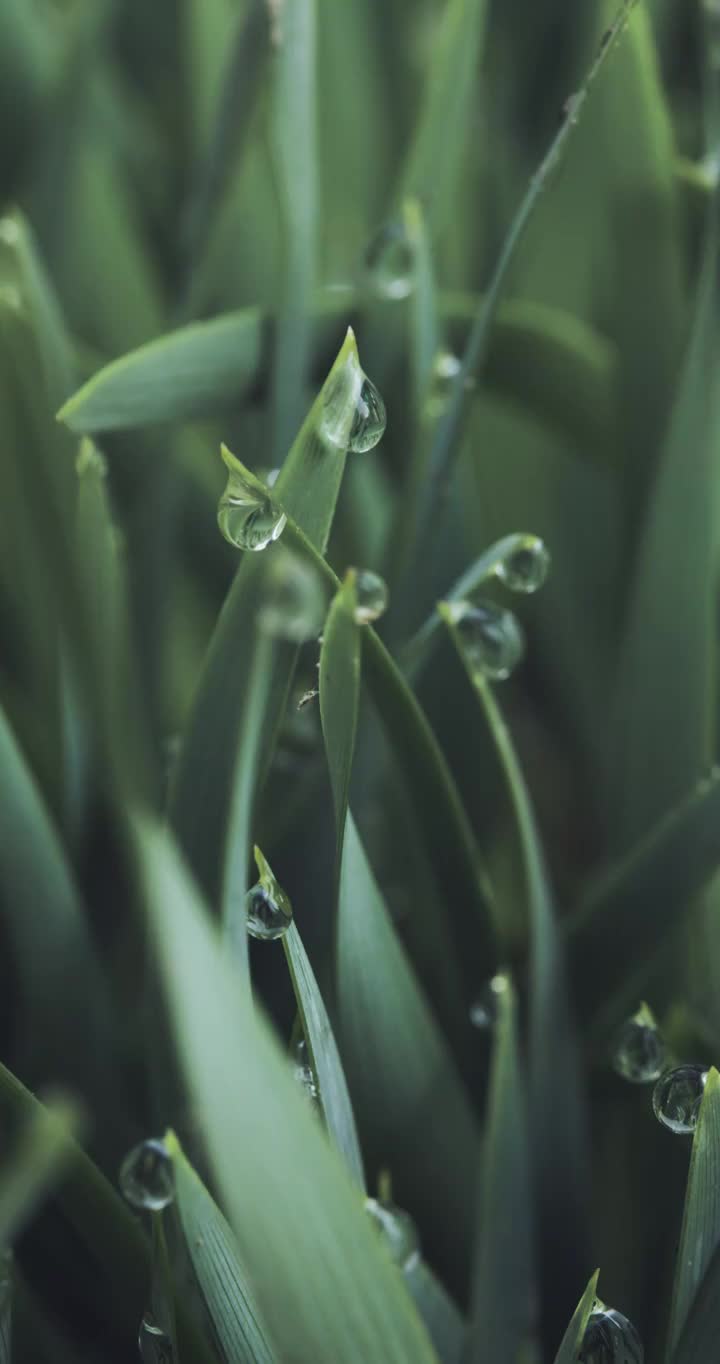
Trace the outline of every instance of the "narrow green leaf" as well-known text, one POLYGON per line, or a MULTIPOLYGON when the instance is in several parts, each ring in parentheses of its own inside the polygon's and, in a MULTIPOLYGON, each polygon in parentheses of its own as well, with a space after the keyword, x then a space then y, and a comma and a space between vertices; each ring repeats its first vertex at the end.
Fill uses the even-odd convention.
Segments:
POLYGON ((291 1357, 301 1364, 346 1357, 392 1364, 432 1364, 434 1353, 397 1273, 385 1255, 364 1215, 361 1199, 312 1116, 262 1018, 238 992, 234 976, 168 834, 143 823, 138 832, 150 921, 182 1064, 206 1129, 207 1148, 248 1275, 257 1286, 258 1303, 279 1357, 291 1357))
MULTIPOLYGON (((213 904, 218 902, 228 819, 230 813, 237 738, 248 688, 249 642, 254 636, 263 570, 263 554, 245 554, 224 604, 209 647, 184 742, 170 802, 170 815, 193 869, 213 904)), ((349 331, 337 358, 290 451, 272 493, 281 506, 297 519, 308 540, 322 555, 328 537, 344 467, 346 451, 362 377, 354 336, 349 331)), ((266 702, 266 733, 272 737, 282 714, 297 652, 295 646, 285 646, 279 651, 266 702)), ((263 553, 272 554, 273 545, 263 553)))
POLYGON ((351 815, 348 815, 341 871, 337 935, 337 992, 343 1052, 361 1126, 384 1161, 394 1158, 393 1178, 412 1184, 414 1197, 423 1201, 427 1212, 440 1201, 445 1211, 437 1230, 446 1257, 460 1263, 471 1238, 472 1199, 469 1195, 475 1180, 479 1139, 476 1124, 452 1058, 398 940, 351 815), (441 1124, 432 1117, 439 1111, 444 1115, 441 1124))
POLYGON ((671 1364, 704 1364, 711 1359, 716 1348, 720 1323, 720 1246, 713 1253, 699 1288, 690 1308, 673 1354, 671 1364))
POLYGON ((313 1072, 317 1081, 320 1102, 328 1132, 344 1159, 349 1173, 360 1188, 364 1188, 364 1171, 349 1091, 332 1028, 318 984, 294 920, 282 939, 313 1072))
POLYGON ((692 790, 691 794, 657 824, 642 842, 591 886, 576 910, 565 923, 567 945, 577 1007, 585 1028, 592 1024, 599 1040, 606 1039, 627 1014, 628 1006, 637 1001, 656 959, 647 944, 666 949, 688 906, 720 867, 720 776, 715 772, 692 790), (617 951, 617 942, 623 942, 622 954, 617 951))
POLYGON ((17 1146, 0 1169, 0 1248, 12 1245, 39 1205, 59 1180, 71 1155, 70 1140, 79 1125, 78 1113, 69 1103, 58 1102, 44 1107, 37 1105, 18 1135, 17 1146))
POLYGON ((465 1342, 466 1324, 458 1308, 441 1283, 422 1257, 418 1257, 404 1272, 405 1283, 424 1322, 441 1364, 461 1364, 465 1342))
POLYGON ((451 209, 470 129, 475 121, 474 104, 477 88, 477 72, 483 45, 487 11, 486 0, 448 0, 432 48, 432 57, 423 102, 402 176, 401 198, 420 199, 433 235, 445 225, 451 209))
POLYGON ((516 1361, 536 1326, 536 1289, 533 1259, 533 1222, 526 1105, 517 1034, 517 1011, 514 991, 508 977, 496 978, 498 1013, 494 1033, 486 1134, 483 1148, 480 1205, 473 1283, 473 1303, 466 1364, 483 1364, 488 1359, 516 1361))
POLYGON ((164 1138, 173 1160, 175 1173, 176 1203, 190 1259, 227 1364, 274 1364, 277 1359, 257 1309, 255 1292, 248 1279, 230 1226, 185 1155, 175 1134, 169 1131, 164 1138))
POLYGON ((553 1364, 577 1364, 581 1344, 586 1330, 587 1324, 596 1296, 599 1270, 592 1275, 564 1336, 553 1364))
POLYGON ((294 0, 294 4, 278 7, 274 14, 274 48, 269 136, 283 237, 283 275, 276 333, 273 378, 273 459, 282 459, 303 411, 310 353, 312 301, 315 289, 319 198, 316 111, 316 0, 294 0))
POLYGON ((348 802, 351 769, 356 736, 360 675, 360 630, 355 618, 356 601, 355 572, 350 570, 332 602, 323 633, 319 673, 320 710, 335 810, 338 865, 341 856, 348 802))
MULTIPOLYGON (((540 1271, 556 1286, 559 1264, 568 1283, 587 1250, 587 1136, 578 1042, 570 1006, 563 946, 555 919, 551 893, 533 808, 515 750, 493 691, 486 679, 470 666, 451 612, 443 603, 439 609, 480 704, 497 753, 515 823, 516 840, 525 880, 530 941, 529 979, 530 1001, 529 1038, 529 1084, 534 1194, 537 1213, 537 1233, 542 1251, 539 1259, 540 1271)), ((544 1293, 544 1308, 552 1313, 555 1306, 544 1293)))
POLYGON ((667 1359, 671 1359, 714 1253, 720 1246, 720 1074, 712 1067, 708 1072, 697 1125, 694 1135, 680 1240, 677 1255, 668 1342, 667 1359))

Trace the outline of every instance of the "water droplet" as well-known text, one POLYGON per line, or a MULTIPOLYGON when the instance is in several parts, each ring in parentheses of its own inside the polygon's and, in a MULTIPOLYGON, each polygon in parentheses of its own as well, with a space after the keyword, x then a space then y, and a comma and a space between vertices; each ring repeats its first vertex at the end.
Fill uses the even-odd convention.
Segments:
POLYGON ((597 1298, 588 1320, 579 1355, 579 1364, 643 1364, 644 1350, 636 1329, 628 1319, 618 1311, 607 1307, 597 1298))
POLYGON ((161 1139, 149 1139, 134 1147, 126 1157, 120 1169, 119 1184, 124 1197, 136 1208, 156 1212, 165 1208, 173 1201, 175 1192, 173 1163, 165 1145, 161 1139))
POLYGON ((707 1076, 707 1068, 696 1064, 685 1064, 666 1071, 658 1080, 653 1091, 653 1110, 658 1120, 676 1134, 689 1134, 696 1128, 704 1088, 707 1076))
POLYGON ((255 848, 255 857, 260 873, 259 881, 248 891, 246 896, 247 930, 250 935, 258 940, 271 941, 282 937, 292 922, 292 907, 289 898, 275 877, 269 865, 260 850, 255 848))
POLYGON ((449 604, 450 616, 457 629, 465 656, 471 670, 476 675, 498 682, 508 678, 522 658, 524 651, 524 636, 516 617, 509 611, 489 602, 474 605, 466 601, 456 601, 449 604))
POLYGON ((380 1233, 382 1240, 394 1263, 405 1270, 411 1269, 418 1260, 420 1253, 420 1242, 417 1227, 409 1214, 388 1201, 371 1198, 365 1198, 365 1209, 380 1233))
POLYGON ((155 1321, 150 1312, 146 1312, 141 1321, 138 1336, 138 1346, 140 1357, 144 1364, 174 1364, 174 1354, 171 1339, 167 1334, 155 1321))
POLYGON ((499 996, 508 988, 508 978, 502 974, 497 974, 487 983, 470 1007, 469 1014, 470 1022, 474 1027, 483 1030, 492 1028, 497 1020, 498 1004, 499 996))
POLYGON ((357 624, 364 625, 376 620, 386 611, 389 600, 388 588, 383 578, 372 570, 358 569, 355 576, 356 604, 354 617, 357 624))
POLYGON ((496 575, 511 591, 530 594, 542 587, 546 580, 550 566, 550 554, 542 539, 534 535, 524 534, 509 538, 508 546, 502 557, 498 562, 495 571, 496 575))
POLYGON ((381 440, 386 428, 386 411, 384 402, 378 390, 368 378, 364 376, 357 399, 355 411, 350 431, 348 446, 349 450, 356 453, 364 453, 373 448, 381 440))
POLYGON ((271 553, 262 589, 263 602, 257 617, 260 628, 270 635, 296 643, 301 643, 317 636, 325 617, 326 597, 322 581, 313 566, 305 559, 279 544, 271 553))
POLYGON ((625 1021, 617 1035, 612 1065, 616 1072, 625 1079, 633 1083, 643 1084, 655 1081, 662 1073, 666 1060, 667 1049, 652 1012, 644 1002, 634 1015, 625 1021))
POLYGON ((286 525, 286 517, 259 483, 249 478, 227 449, 222 446, 222 455, 228 469, 228 482, 219 502, 217 517, 219 527, 225 539, 235 547, 244 550, 261 551, 278 538, 286 525))
POLYGON ((403 224, 399 222, 391 222, 381 227, 368 246, 365 258, 368 282, 373 292, 380 298, 391 300, 401 300, 409 296, 413 289, 414 253, 403 224))

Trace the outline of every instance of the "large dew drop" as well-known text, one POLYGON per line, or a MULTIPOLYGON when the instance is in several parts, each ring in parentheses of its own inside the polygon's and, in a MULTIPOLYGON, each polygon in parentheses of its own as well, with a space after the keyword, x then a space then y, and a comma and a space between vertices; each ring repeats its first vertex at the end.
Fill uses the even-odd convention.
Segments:
POLYGON ((132 1149, 123 1161, 119 1175, 119 1185, 124 1196, 135 1208, 156 1212, 161 1211, 173 1201, 175 1194, 174 1172, 172 1159, 163 1141, 159 1139, 148 1139, 132 1149))
POLYGON ((140 1325, 138 1337, 138 1347, 141 1361, 145 1364, 175 1364, 175 1357, 170 1337, 155 1321, 148 1311, 143 1317, 140 1325))
POLYGON ((389 600, 388 588, 383 578, 371 570, 358 569, 355 576, 356 606, 354 614, 356 623, 363 625, 376 621, 386 611, 389 600))
POLYGON ((230 453, 223 446, 222 455, 229 472, 227 485, 219 501, 217 517, 219 527, 225 539, 235 547, 242 550, 259 551, 263 550, 280 536, 286 524, 286 517, 259 482, 244 476, 242 469, 230 453))
POLYGON ((600 1300, 596 1300, 588 1321, 578 1357, 580 1364, 644 1364, 644 1349, 636 1329, 626 1317, 617 1311, 606 1307, 600 1300))
POLYGON ((383 226, 375 235, 366 252, 365 261, 368 283, 372 291, 380 298, 390 300, 400 300, 409 296, 413 288, 413 277, 414 257, 412 247, 402 222, 392 222, 383 226))
POLYGON ((658 1080, 653 1091, 653 1110, 658 1120, 672 1132, 683 1135, 692 1133, 697 1125, 707 1074, 707 1068, 696 1064, 685 1064, 666 1071, 658 1080))
POLYGON ((647 1004, 643 1003, 634 1015, 625 1021, 617 1035, 612 1065, 618 1074, 632 1083, 645 1084, 655 1081, 661 1074, 666 1062, 667 1049, 654 1017, 647 1004))
POLYGON ((450 617, 456 627, 465 658, 473 675, 495 681, 507 680, 524 655, 524 636, 516 617, 509 611, 489 602, 474 605, 466 601, 455 601, 449 604, 450 617))
POLYGON ((318 574, 310 563, 281 545, 271 551, 262 590, 262 604, 258 614, 258 623, 261 629, 272 636, 296 643, 301 643, 317 636, 322 627, 326 606, 325 590, 318 574))
POLYGON ((394 1263, 404 1270, 409 1270, 417 1263, 420 1253, 420 1242, 417 1227, 409 1214, 390 1202, 372 1198, 365 1198, 365 1210, 375 1225, 386 1249, 394 1263))
POLYGON ((364 376, 360 389, 350 430, 348 446, 349 450, 356 453, 365 453, 378 444, 386 429, 386 411, 384 402, 378 390, 368 378, 364 376))
POLYGON ((273 941, 283 936, 292 922, 292 907, 288 896, 278 882, 259 848, 255 848, 255 857, 260 873, 259 881, 246 893, 247 932, 254 938, 265 941, 273 941))
POLYGON ((533 593, 544 585, 550 568, 550 554, 542 539, 530 533, 509 537, 508 547, 496 567, 496 576, 512 591, 528 594, 533 593))

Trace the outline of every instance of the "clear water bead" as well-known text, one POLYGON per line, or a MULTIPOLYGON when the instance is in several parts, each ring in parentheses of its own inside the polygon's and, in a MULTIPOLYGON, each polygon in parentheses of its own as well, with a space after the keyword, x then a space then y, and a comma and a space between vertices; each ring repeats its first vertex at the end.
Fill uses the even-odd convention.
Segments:
POLYGON ((632 1017, 627 1019, 617 1034, 612 1064, 615 1071, 625 1079, 633 1083, 646 1084, 658 1080, 666 1063, 667 1047, 653 1015, 647 1004, 643 1003, 632 1017))
POLYGON ((653 1092, 653 1108, 655 1115, 660 1122, 676 1134, 688 1134, 693 1132, 697 1124, 708 1069, 703 1066, 695 1064, 684 1064, 667 1071, 658 1079, 653 1092))
POLYGON ((358 569, 355 576, 356 604, 354 617, 357 624, 364 625, 376 620, 387 610, 389 599, 388 588, 383 578, 372 570, 358 569))
POLYGON ((371 1198, 365 1198, 365 1209, 377 1228, 384 1244, 394 1263, 404 1270, 412 1268, 419 1258, 420 1250, 420 1242, 417 1227, 409 1214, 388 1201, 371 1198))
POLYGON ((256 847, 255 856, 260 872, 260 879, 246 894, 247 932, 256 939, 266 941, 273 941, 283 936, 292 922, 292 906, 289 898, 278 882, 262 853, 256 847))
POLYGON ((507 989, 508 983, 507 977, 502 974, 497 974, 485 985, 480 993, 470 1006, 469 1015, 470 1021, 473 1026, 481 1030, 491 1029, 497 1020, 498 1004, 499 996, 507 989))
POLYGON ((308 561, 279 544, 271 553, 262 589, 262 605, 258 613, 258 624, 263 631, 275 637, 300 644, 318 635, 325 617, 326 601, 324 587, 316 571, 308 561))
POLYGON ((365 453, 376 446, 384 434, 386 427, 386 411, 384 402, 378 390, 368 378, 364 376, 359 392, 349 435, 348 448, 355 453, 365 453))
POLYGON ((132 1149, 123 1161, 119 1175, 120 1190, 125 1197, 135 1208, 157 1212, 168 1206, 174 1200, 175 1190, 173 1162, 163 1141, 159 1139, 148 1139, 132 1149))
POLYGON ((368 282, 372 290, 378 297, 389 300, 400 300, 409 296, 413 289, 414 253, 403 224, 399 221, 386 224, 376 233, 367 249, 365 259, 368 282))
POLYGON ((260 485, 245 477, 239 467, 231 462, 232 456, 223 449, 223 457, 229 470, 228 482, 219 502, 217 517, 219 527, 225 539, 235 547, 242 550, 259 551, 263 550, 280 536, 286 524, 286 517, 260 485))
POLYGON ((496 575, 511 591, 529 594, 535 592, 544 585, 550 568, 550 554, 542 539, 533 534, 511 536, 507 551, 499 561, 496 570, 496 575))
POLYGON ((644 1364, 644 1349, 635 1327, 624 1315, 596 1300, 588 1321, 578 1357, 580 1364, 644 1364))
POLYGON ((466 601, 457 601, 450 604, 451 618, 457 629, 466 660, 473 674, 495 681, 507 680, 524 655, 524 637, 520 626, 514 614, 489 602, 474 605, 466 601))
POLYGON ((144 1315, 140 1324, 138 1339, 138 1348, 141 1361, 145 1364, 174 1364, 175 1358, 171 1339, 167 1334, 155 1321, 149 1312, 144 1315))

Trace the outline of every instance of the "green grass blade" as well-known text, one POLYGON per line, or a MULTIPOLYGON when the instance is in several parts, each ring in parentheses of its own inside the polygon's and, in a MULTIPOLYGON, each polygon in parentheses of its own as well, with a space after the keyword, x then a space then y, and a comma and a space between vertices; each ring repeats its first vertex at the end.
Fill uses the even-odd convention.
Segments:
POLYGON ((434 1273, 420 1256, 404 1273, 406 1285, 424 1322, 441 1364, 461 1364, 465 1339, 466 1324, 458 1308, 434 1273))
POLYGON ((480 1211, 474 1269, 473 1300, 466 1364, 484 1364, 485 1359, 516 1361, 535 1329, 537 1305, 532 1243, 533 1234, 527 1114, 517 1032, 517 1007, 513 988, 508 978, 503 978, 504 986, 497 993, 498 1013, 494 1033, 487 1122, 482 1159, 480 1211))
POLYGON ((15 1291, 13 1264, 11 1252, 0 1252, 0 1364, 12 1364, 12 1346, 13 1302, 15 1291))
POLYGON ((175 1174, 176 1204, 190 1260, 207 1306, 209 1315, 227 1364, 276 1364, 277 1358, 256 1306, 256 1294, 248 1279, 230 1226, 185 1155, 175 1134, 169 1131, 164 1139, 173 1159, 175 1174))
POLYGON ((592 1276, 590 1280, 567 1329, 555 1358, 554 1364, 577 1364, 580 1348, 597 1292, 598 1270, 592 1276))
POLYGON ((694 1298, 672 1356, 672 1364, 704 1364, 713 1357, 720 1327, 720 1247, 713 1253, 699 1288, 694 1298))
POLYGON ((266 1024, 239 991, 206 914, 168 835, 147 824, 139 827, 139 846, 151 926, 181 1061, 199 1111, 203 1113, 208 1151, 247 1272, 257 1288, 258 1304, 279 1356, 310 1364, 350 1357, 399 1364, 431 1364, 435 1355, 399 1277, 379 1245, 363 1211, 361 1198, 313 1119, 266 1024))
POLYGON ((45 1107, 37 1106, 22 1129, 16 1147, 0 1170, 0 1245, 4 1248, 12 1245, 39 1205, 58 1182, 70 1157, 70 1140, 78 1125, 78 1113, 67 1103, 59 1102, 45 1107))
POLYGON ((666 949, 672 941, 672 932, 680 926, 686 907, 710 880, 720 865, 720 778, 715 772, 654 827, 650 834, 617 865, 595 881, 566 925, 567 945, 578 1010, 585 1027, 592 1025, 599 1038, 608 1037, 640 995, 656 958, 648 947, 666 949), (623 946, 621 955, 616 951, 619 940, 623 946))
POLYGON ((275 28, 270 123, 270 142, 283 238, 283 274, 276 335, 273 374, 273 461, 283 457, 302 414, 309 362, 311 331, 311 309, 317 270, 317 236, 319 207, 318 158, 316 116, 316 0, 297 0, 274 13, 275 28))
POLYGON ((381 1160, 393 1160, 391 1172, 398 1187, 406 1180, 415 1198, 423 1200, 426 1215, 439 1200, 445 1211, 436 1230, 446 1258, 462 1262, 463 1252, 470 1244, 472 1211, 469 1195, 475 1176, 479 1140, 475 1122, 451 1056, 399 942, 351 815, 347 821, 341 871, 337 937, 337 992, 343 1052, 361 1127, 381 1160), (432 1120, 437 1111, 444 1113, 442 1123, 432 1120))
MULTIPOLYGON (((170 803, 171 818, 195 873, 212 903, 217 903, 220 893, 219 879, 231 802, 237 736, 248 687, 249 641, 254 636, 263 570, 263 554, 244 554, 218 620, 205 661, 182 750, 170 803)), ((349 331, 337 358, 290 451, 273 490, 276 500, 296 518, 308 540, 322 553, 328 537, 345 462, 345 452, 361 377, 357 347, 349 331), (325 423, 331 418, 334 436, 338 444, 327 438, 325 423)), ((297 649, 284 645, 273 675, 266 710, 267 733, 273 735, 284 707, 297 649)))
MULTIPOLYGON (((495 747, 514 818, 517 846, 525 882, 530 945, 529 970, 529 1085, 534 1195, 537 1212, 537 1233, 542 1250, 539 1260, 542 1275, 547 1271, 554 1286, 558 1284, 559 1266, 563 1266, 561 1293, 566 1291, 586 1250, 587 1226, 587 1140, 578 1043, 570 1005, 563 946, 555 919, 552 897, 533 808, 512 741, 490 684, 470 667, 449 608, 439 607, 453 643, 479 701, 495 747)), ((543 1308, 554 1314, 556 1306, 544 1292, 543 1308)))
POLYGON ((295 922, 293 922, 282 939, 313 1072, 316 1077, 321 1107, 329 1134, 343 1157, 349 1173, 362 1190, 365 1182, 362 1158, 349 1091, 329 1017, 313 970, 295 922))
POLYGON ((338 865, 341 856, 348 802, 351 769, 356 736, 360 675, 360 630, 355 618, 356 601, 355 574, 351 570, 333 599, 324 629, 319 672, 320 711, 334 802, 338 856, 338 865))
POLYGON ((667 1357, 670 1361, 713 1255, 720 1245, 720 1074, 712 1067, 708 1073, 697 1125, 693 1139, 681 1234, 677 1254, 668 1340, 667 1357))
POLYGON ((432 59, 418 121, 401 179, 401 199, 414 198, 421 202, 432 234, 436 235, 445 225, 452 207, 469 131, 475 120, 474 104, 477 90, 477 71, 483 47, 487 10, 486 0, 448 0, 432 49, 432 59))

